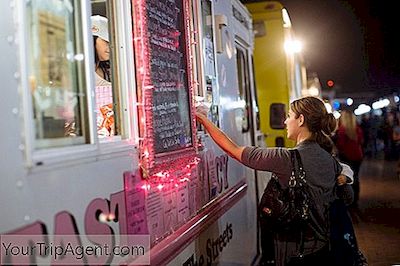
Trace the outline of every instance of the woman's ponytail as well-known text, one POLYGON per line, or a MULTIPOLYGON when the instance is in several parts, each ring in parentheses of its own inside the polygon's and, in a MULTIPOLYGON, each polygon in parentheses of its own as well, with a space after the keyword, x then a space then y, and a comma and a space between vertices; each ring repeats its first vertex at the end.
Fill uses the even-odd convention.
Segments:
POLYGON ((332 113, 328 113, 322 100, 318 98, 309 96, 308 97, 304 97, 294 101, 291 105, 291 110, 295 113, 297 117, 301 114, 303 114, 306 126, 312 134, 312 138, 324 149, 331 153, 332 153, 334 145, 330 137, 337 128, 337 121, 332 113))
POLYGON ((329 153, 333 153, 334 148, 334 144, 331 138, 332 134, 336 131, 338 125, 337 121, 333 115, 332 113, 326 113, 321 120, 321 130, 315 133, 316 142, 324 149, 329 153))
POLYGON ((332 113, 326 113, 325 117, 322 118, 321 123, 321 130, 325 135, 330 136, 336 131, 338 125, 337 121, 332 113))

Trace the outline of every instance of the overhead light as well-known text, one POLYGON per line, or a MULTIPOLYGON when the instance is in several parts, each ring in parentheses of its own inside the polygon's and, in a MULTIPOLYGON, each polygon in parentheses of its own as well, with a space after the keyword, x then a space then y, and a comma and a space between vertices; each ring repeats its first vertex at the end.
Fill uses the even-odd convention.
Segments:
POLYGON ((289 54, 297 53, 301 52, 302 48, 302 43, 300 41, 296 40, 289 40, 284 43, 284 47, 285 51, 289 54))

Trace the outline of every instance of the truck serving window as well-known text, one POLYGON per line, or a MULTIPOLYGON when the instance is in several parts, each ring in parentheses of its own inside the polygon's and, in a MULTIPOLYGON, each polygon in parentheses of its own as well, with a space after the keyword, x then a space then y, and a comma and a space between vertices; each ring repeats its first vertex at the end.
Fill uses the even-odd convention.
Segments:
POLYGON ((100 142, 110 142, 129 139, 131 136, 132 122, 132 105, 134 100, 132 97, 133 93, 132 88, 128 80, 134 80, 133 57, 133 49, 132 44, 128 45, 132 40, 131 34, 132 30, 130 26, 132 15, 130 11, 131 7, 129 1, 91 0, 91 9, 92 11, 90 20, 91 26, 91 42, 93 46, 94 55, 93 59, 95 88, 95 101, 96 103, 94 107, 97 136, 100 142))
POLYGON ((27 1, 27 10, 29 54, 29 74, 30 90, 32 97, 32 103, 34 123, 35 149, 39 149, 89 143, 89 131, 87 111, 87 96, 84 84, 86 79, 84 69, 84 58, 81 25, 81 15, 76 7, 77 1, 56 1, 27 1))
POLYGON ((113 53, 111 46, 111 35, 109 30, 113 19, 108 19, 107 4, 105 0, 96 0, 91 2, 92 8, 91 27, 94 56, 95 84, 95 101, 96 127, 97 135, 100 141, 108 141, 112 140, 114 136, 118 135, 120 130, 116 126, 116 111, 117 105, 113 98, 117 98, 113 88, 113 73, 114 61, 112 57, 113 53))
POLYGON ((248 58, 245 49, 241 45, 237 44, 236 49, 237 69, 237 73, 239 89, 239 97, 238 99, 240 104, 243 111, 242 120, 242 132, 248 132, 250 129, 250 111, 251 113, 249 92, 250 88, 249 79, 248 58))
POLYGON ((285 127, 284 120, 285 122, 286 116, 286 108, 285 104, 277 103, 272 103, 270 107, 270 127, 273 129, 284 129, 285 127))

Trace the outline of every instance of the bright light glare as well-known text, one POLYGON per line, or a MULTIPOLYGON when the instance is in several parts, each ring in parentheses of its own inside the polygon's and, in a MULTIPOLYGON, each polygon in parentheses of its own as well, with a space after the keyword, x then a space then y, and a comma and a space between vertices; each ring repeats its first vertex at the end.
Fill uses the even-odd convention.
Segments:
POLYGON ((399 96, 394 96, 394 100, 396 103, 400 101, 400 100, 399 96))
POLYGON ((354 110, 354 114, 357 115, 362 115, 362 114, 370 112, 371 108, 371 107, 365 104, 360 104, 356 110, 354 110))
POLYGON ((346 103, 349 107, 350 106, 353 104, 353 99, 351 98, 347 98, 346 103))
POLYGON ((76 61, 80 61, 84 60, 84 54, 80 53, 78 55, 77 53, 74 57, 74 58, 76 61))
POLYGON ((325 105, 325 107, 328 113, 332 113, 332 107, 330 103, 324 103, 325 105))
POLYGON ((282 16, 284 24, 285 29, 286 28, 290 28, 291 27, 291 23, 289 15, 286 9, 282 9, 282 16))
POLYGON ((302 43, 300 41, 296 40, 285 41, 284 47, 285 51, 290 54, 294 53, 298 53, 301 52, 302 48, 302 43))
POLYGON ((312 85, 309 89, 309 94, 312 96, 318 96, 319 94, 319 89, 317 87, 313 86, 312 85))
POLYGON ((335 118, 335 119, 339 119, 341 115, 340 112, 336 111, 334 111, 333 114, 335 118))
POLYGON ((390 103, 391 102, 387 99, 383 99, 378 101, 377 101, 372 104, 372 108, 375 109, 380 109, 385 107, 389 105, 390 103))
POLYGON ((99 221, 102 223, 106 223, 107 221, 107 215, 103 213, 101 213, 98 217, 99 221))
POLYGON ((229 109, 244 109, 246 106, 246 102, 243 100, 233 101, 229 98, 225 97, 226 98, 222 97, 220 99, 221 104, 226 108, 229 109))

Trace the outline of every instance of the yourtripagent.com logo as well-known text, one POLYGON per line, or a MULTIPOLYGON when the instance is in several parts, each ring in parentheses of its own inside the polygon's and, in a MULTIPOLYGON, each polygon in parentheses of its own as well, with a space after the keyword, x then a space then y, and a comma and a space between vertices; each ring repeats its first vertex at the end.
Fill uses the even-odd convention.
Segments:
POLYGON ((48 235, 43 236, 27 235, 0 235, 0 251, 1 265, 30 265, 34 264, 45 265, 119 265, 123 264, 138 265, 150 265, 150 235, 63 235, 56 235, 52 236, 48 235))

